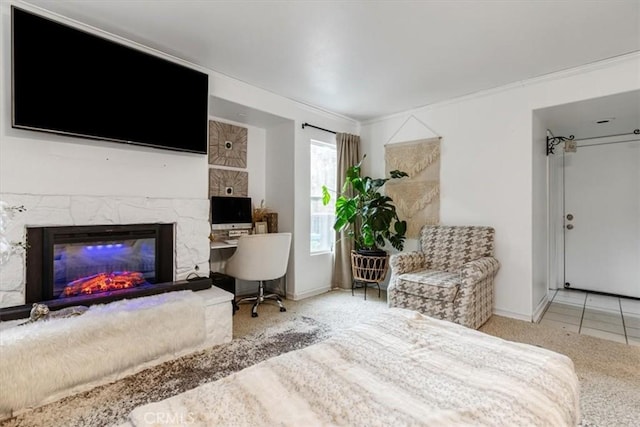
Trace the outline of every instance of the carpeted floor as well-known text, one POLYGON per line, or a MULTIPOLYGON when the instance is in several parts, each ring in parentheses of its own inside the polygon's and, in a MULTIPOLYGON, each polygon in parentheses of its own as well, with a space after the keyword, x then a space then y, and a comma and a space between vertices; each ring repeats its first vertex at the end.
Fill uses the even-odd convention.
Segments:
POLYGON ((546 348, 566 355, 572 359, 581 385, 581 401, 582 425, 587 426, 640 426, 640 347, 629 345, 564 331, 550 327, 497 316, 493 316, 481 329, 483 332, 509 340, 531 344, 546 348))
MULTIPOLYGON (((27 412, 4 422, 0 426, 97 426, 118 424, 124 421, 129 412, 137 406, 169 397, 207 382, 216 380, 236 371, 282 353, 305 347, 328 337, 335 331, 349 327, 386 309, 385 294, 378 300, 376 292, 369 292, 367 301, 363 300, 361 291, 352 297, 350 292, 336 291, 301 301, 286 301, 287 313, 280 313, 277 307, 268 305, 259 307, 259 318, 250 318, 250 305, 243 305, 234 318, 234 339, 231 343, 202 351, 155 367, 126 378, 27 412)), ((506 318, 495 316, 481 329, 486 333, 507 339, 541 346, 567 355, 573 359, 581 384, 581 402, 584 426, 637 426, 640 419, 640 347, 629 346, 506 318)))

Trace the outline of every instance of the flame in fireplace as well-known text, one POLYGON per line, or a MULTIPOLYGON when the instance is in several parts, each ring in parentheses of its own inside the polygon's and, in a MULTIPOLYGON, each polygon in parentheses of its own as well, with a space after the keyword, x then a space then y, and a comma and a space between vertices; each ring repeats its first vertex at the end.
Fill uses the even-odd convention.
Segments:
POLYGON ((100 273, 75 280, 69 283, 62 292, 61 297, 67 297, 81 295, 88 295, 96 293, 105 292, 122 289, 132 288, 146 283, 146 282, 141 272, 132 272, 124 271, 122 272, 100 273))

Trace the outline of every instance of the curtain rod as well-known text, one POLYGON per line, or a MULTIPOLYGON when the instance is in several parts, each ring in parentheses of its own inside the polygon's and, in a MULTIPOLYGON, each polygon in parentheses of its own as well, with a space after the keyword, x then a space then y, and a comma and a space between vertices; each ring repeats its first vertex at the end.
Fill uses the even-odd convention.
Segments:
POLYGON ((615 141, 599 143, 588 144, 579 146, 579 148, 586 148, 596 146, 606 145, 610 145, 619 143, 623 143, 640 141, 640 139, 639 138, 635 138, 633 139, 615 141))
POLYGON ((613 137, 621 136, 636 135, 640 135, 640 129, 634 129, 634 132, 616 134, 608 135, 593 137, 589 137, 585 138, 575 139, 576 143, 578 141, 583 141, 597 139, 613 137))
POLYGON ((302 123, 302 129, 305 129, 305 127, 309 127, 317 129, 323 131, 335 134, 337 134, 337 132, 327 129, 316 126, 305 122, 306 123, 302 123))
MULTIPOLYGON (((560 136, 556 137, 548 128, 547 130, 546 145, 546 155, 554 154, 554 150, 557 145, 566 141, 575 141, 573 142, 583 141, 621 136, 636 135, 640 135, 640 128, 635 128, 632 132, 626 133, 608 135, 595 137, 591 137, 576 139, 574 135, 570 135, 569 137, 560 136)), ((598 144, 590 144, 593 145, 600 145, 598 144)))

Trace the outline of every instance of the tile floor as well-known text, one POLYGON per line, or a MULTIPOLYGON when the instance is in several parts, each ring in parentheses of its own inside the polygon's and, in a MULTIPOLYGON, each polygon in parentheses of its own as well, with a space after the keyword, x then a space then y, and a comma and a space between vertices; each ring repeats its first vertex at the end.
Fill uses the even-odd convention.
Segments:
POLYGON ((640 346, 640 300, 599 294, 576 290, 559 289, 553 292, 552 301, 541 319, 540 324, 556 327, 569 331, 627 344, 640 346))

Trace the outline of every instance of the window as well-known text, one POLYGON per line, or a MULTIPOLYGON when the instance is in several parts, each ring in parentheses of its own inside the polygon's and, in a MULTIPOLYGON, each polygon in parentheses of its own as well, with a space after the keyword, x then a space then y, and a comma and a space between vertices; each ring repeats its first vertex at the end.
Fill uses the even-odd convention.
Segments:
POLYGON ((324 185, 331 190, 336 190, 337 161, 337 154, 335 141, 327 143, 315 140, 311 140, 310 155, 310 194, 311 198, 310 237, 310 252, 314 253, 331 251, 335 238, 335 233, 333 229, 334 218, 335 194, 332 194, 332 198, 331 203, 326 206, 322 205, 322 186, 324 185))

